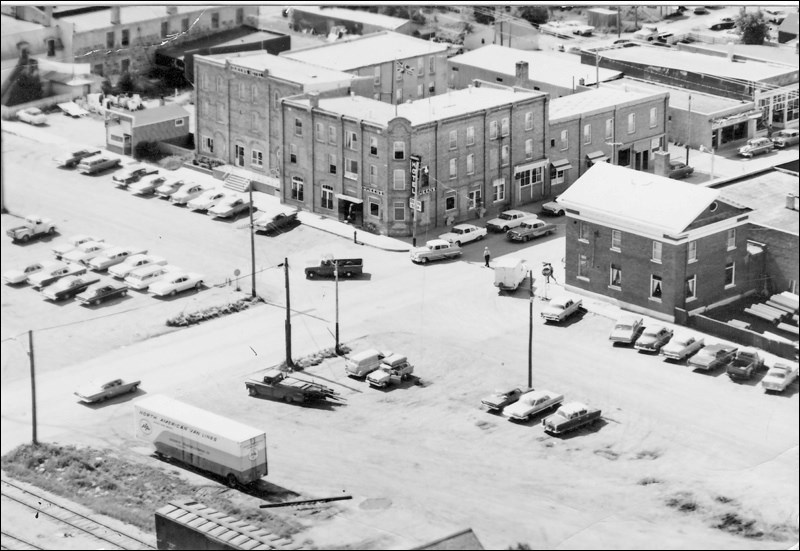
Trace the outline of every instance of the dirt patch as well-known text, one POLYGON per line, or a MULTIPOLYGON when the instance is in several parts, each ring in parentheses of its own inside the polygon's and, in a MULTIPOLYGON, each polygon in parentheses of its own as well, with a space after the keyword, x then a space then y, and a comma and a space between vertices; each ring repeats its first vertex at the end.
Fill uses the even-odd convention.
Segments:
POLYGON ((610 449, 610 445, 600 449, 594 450, 594 454, 605 458, 611 461, 615 461, 619 459, 620 455, 619 453, 610 449))
POLYGON ((662 452, 658 450, 646 450, 638 452, 633 458, 637 460, 654 460, 659 458, 662 454, 662 452))
POLYGON ((366 510, 383 510, 387 509, 391 507, 392 503, 391 499, 387 498, 367 498, 359 504, 359 508, 366 510))
POLYGON ((646 477, 641 479, 636 483, 639 485, 645 486, 655 484, 661 484, 662 482, 661 480, 651 477, 646 477))
POLYGON ((492 423, 486 421, 480 420, 475 423, 477 427, 483 430, 487 430, 495 427, 496 425, 492 423))
POLYGON ((680 492, 666 499, 666 505, 671 508, 673 508, 680 512, 688 513, 700 510, 700 508, 694 495, 689 492, 680 492))
POLYGON ((735 513, 727 513, 717 516, 713 526, 718 529, 734 534, 749 538, 760 538, 764 535, 763 531, 756 528, 756 521, 752 519, 746 519, 735 513))

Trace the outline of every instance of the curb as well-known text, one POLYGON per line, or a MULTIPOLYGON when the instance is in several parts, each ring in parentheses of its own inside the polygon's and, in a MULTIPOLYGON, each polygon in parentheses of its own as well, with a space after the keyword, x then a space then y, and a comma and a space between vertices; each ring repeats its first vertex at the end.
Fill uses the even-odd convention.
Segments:
MULTIPOLYGON (((389 252, 408 252, 411 250, 410 248, 400 249, 389 248, 369 243, 365 241, 356 240, 355 243, 361 245, 369 246, 371 247, 389 252)), ((344 239, 350 240, 350 237, 341 234, 337 232, 314 225, 315 224, 310 224, 302 220, 301 223, 308 226, 327 233, 338 236, 344 239)))

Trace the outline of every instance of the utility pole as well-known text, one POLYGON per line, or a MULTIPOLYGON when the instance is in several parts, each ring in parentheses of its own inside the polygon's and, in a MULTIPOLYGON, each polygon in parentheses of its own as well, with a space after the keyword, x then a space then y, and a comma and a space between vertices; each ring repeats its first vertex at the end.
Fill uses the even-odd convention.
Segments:
POLYGON ((38 445, 37 430, 37 420, 36 397, 35 374, 34 352, 33 341, 33 335, 32 330, 29 330, 29 355, 31 378, 32 408, 32 445, 38 445))
POLYGON ((692 122, 691 118, 692 114, 691 107, 691 93, 688 96, 688 118, 687 133, 686 154, 686 158, 685 162, 688 167, 689 163, 689 152, 690 146, 689 142, 691 141, 691 132, 692 122))
POLYGON ((533 306, 534 298, 533 281, 534 279, 532 270, 529 270, 529 291, 530 295, 529 302, 529 331, 528 354, 528 375, 527 388, 532 388, 532 348, 533 326, 533 306))
POLYGON ((290 310, 290 300, 289 277, 289 267, 288 258, 285 258, 284 264, 285 272, 286 305, 285 337, 286 343, 286 361, 285 361, 287 368, 291 369, 295 367, 292 359, 291 350, 291 333, 290 310))
POLYGON ((618 38, 620 38, 621 34, 621 7, 617 6, 617 24, 618 38))
POLYGON ((251 286, 252 288, 251 295, 254 299, 257 295, 256 290, 256 279, 255 256, 254 235, 253 204, 252 181, 249 186, 249 200, 250 204, 249 213, 250 227, 251 261, 251 286))
POLYGON ((335 351, 336 355, 342 355, 340 344, 339 319, 339 295, 338 291, 339 287, 339 279, 338 262, 334 262, 335 291, 335 351))
POLYGON ((595 53, 595 58, 596 64, 595 62, 596 68, 596 88, 599 88, 600 81, 599 76, 599 55, 596 50, 595 53))

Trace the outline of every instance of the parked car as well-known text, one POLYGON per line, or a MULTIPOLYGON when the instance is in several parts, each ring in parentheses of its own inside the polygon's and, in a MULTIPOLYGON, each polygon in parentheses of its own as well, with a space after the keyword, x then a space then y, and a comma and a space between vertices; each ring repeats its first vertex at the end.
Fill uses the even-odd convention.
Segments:
POLYGON ((412 377, 414 370, 413 364, 409 363, 406 356, 399 354, 393 354, 388 357, 384 358, 379 369, 372 371, 366 376, 366 380, 371 387, 384 388, 397 381, 405 381, 412 377))
POLYGON ((101 402, 121 394, 136 392, 137 388, 141 384, 140 380, 127 382, 122 379, 117 379, 103 383, 91 383, 73 393, 83 402, 90 403, 101 402))
POLYGON ((88 265, 92 270, 101 271, 108 269, 113 266, 122 263, 129 257, 133 255, 142 255, 147 253, 147 250, 135 247, 111 247, 105 251, 100 255, 93 258, 89 261, 88 265))
POLYGON ((57 262, 53 261, 45 261, 41 262, 33 262, 18 270, 12 270, 8 271, 3 274, 3 279, 6 284, 13 285, 21 284, 26 282, 30 276, 43 270, 55 268, 57 262))
POLYGON ((629 315, 622 315, 617 321, 608 339, 613 343, 631 344, 635 342, 643 328, 643 319, 641 316, 629 315))
POLYGON ((276 209, 272 209, 259 215, 254 221, 254 227, 255 231, 259 231, 267 233, 274 232, 292 225, 297 221, 298 209, 294 207, 287 207, 282 205, 276 209))
POLYGON ((38 107, 29 107, 21 110, 17 112, 17 117, 20 121, 35 125, 42 125, 46 123, 47 119, 43 112, 38 107))
POLYGON ((511 420, 525 421, 538 414, 553 408, 557 406, 563 402, 564 396, 548 390, 533 390, 522 395, 517 402, 505 407, 502 413, 511 420))
POLYGON ((560 323, 582 310, 582 299, 575 299, 563 295, 552 298, 549 303, 540 314, 545 323, 551 322, 560 323))
POLYGON ((771 140, 775 148, 783 148, 792 146, 798 144, 800 141, 800 130, 796 129, 783 129, 772 134, 771 140))
POLYGON ((128 292, 128 288, 124 283, 108 280, 91 287, 74 297, 80 302, 89 305, 97 305, 101 303, 117 297, 126 296, 128 292))
POLYGON ((173 296, 179 293, 193 288, 199 291, 203 285, 203 277, 197 273, 177 272, 167 274, 149 286, 149 291, 156 296, 173 296))
POLYGON ((674 179, 681 179, 685 178, 689 176, 694 172, 694 168, 687 165, 683 162, 675 160, 671 160, 669 164, 669 168, 668 177, 674 179))
POLYGON ((654 325, 646 328, 634 344, 634 348, 641 352, 653 352, 658 353, 663 346, 673 337, 673 330, 661 325, 654 325))
POLYGON ((743 146, 738 149, 738 154, 742 156, 749 157, 765 153, 771 152, 774 146, 771 139, 764 137, 756 138, 751 139, 743 146))
POLYGON ((508 231, 506 235, 508 240, 515 241, 526 242, 532 239, 543 236, 547 236, 557 231, 557 226, 538 219, 532 219, 525 221, 515 228, 508 231))
POLYGON ((666 358, 679 361, 683 360, 691 356, 700 350, 704 345, 704 339, 688 334, 680 334, 673 337, 667 344, 662 347, 661 352, 666 358))
POLYGON ((110 169, 119 167, 123 161, 119 158, 103 153, 85 158, 80 161, 77 166, 77 171, 82 174, 89 175, 93 175, 110 169))
POLYGON ((7 230, 6 233, 12 240, 12 242, 21 242, 26 243, 32 238, 42 237, 46 235, 52 235, 58 230, 51 219, 42 217, 38 215, 27 215, 21 225, 13 227, 7 230))
POLYGON ((798 378, 798 369, 797 364, 792 365, 788 362, 781 361, 775 364, 768 372, 761 382, 761 384, 765 391, 783 392, 792 382, 798 378))
POLYGON ((39 290, 55 282, 64 277, 72 275, 83 275, 88 271, 84 266, 77 264, 66 264, 62 262, 55 262, 54 264, 29 276, 27 282, 35 289, 39 290))
POLYGON ((426 242, 425 246, 412 248, 410 252, 410 257, 412 262, 424 264, 433 261, 457 257, 462 254, 461 248, 442 239, 434 239, 426 242))
POLYGON ((187 183, 183 180, 178 179, 176 180, 167 180, 157 187, 154 191, 155 195, 165 199, 168 199, 174 194, 182 187, 187 183))
POLYGON ((126 187, 130 184, 137 182, 145 176, 159 173, 157 168, 142 164, 135 164, 124 168, 123 170, 116 173, 112 176, 112 180, 120 187, 126 187))
POLYGON ((99 278, 92 275, 88 275, 84 274, 79 276, 74 275, 61 278, 57 281, 43 289, 41 294, 46 299, 57 301, 65 300, 85 291, 91 285, 98 282, 99 278))
POLYGON ((533 389, 523 389, 518 387, 508 390, 497 390, 492 394, 481 400, 482 405, 486 406, 489 411, 502 411, 505 407, 517 402, 524 393, 532 391, 533 389))
POLYGON ((129 191, 135 195, 149 195, 154 193, 156 189, 168 182, 168 178, 165 176, 156 176, 151 178, 142 180, 141 181, 129 186, 129 191))
POLYGON ((186 183, 170 196, 170 202, 177 205, 186 205, 191 200, 201 195, 206 189, 200 184, 190 183, 186 183))
POLYGON ((644 24, 641 29, 637 30, 633 35, 633 38, 644 41, 653 41, 658 36, 659 32, 657 26, 649 24, 644 24))
POLYGON ((505 233, 521 224, 525 220, 538 218, 535 214, 529 213, 524 211, 512 209, 502 212, 499 216, 488 221, 485 227, 489 230, 498 232, 501 231, 505 233))
POLYGON ((596 408, 592 408, 582 403, 576 402, 562 404, 555 413, 542 420, 542 424, 545 431, 549 434, 558 435, 575 430, 586 425, 592 424, 600 420, 601 416, 601 411, 596 408))
POLYGON ((471 224, 458 224, 453 226, 451 231, 440 235, 439 238, 457 246, 462 246, 467 243, 474 241, 481 240, 486 237, 487 233, 486 228, 481 228, 471 224))
POLYGON ((565 212, 564 208, 557 202, 559 197, 560 196, 555 196, 552 201, 547 202, 542 205, 541 209, 541 213, 544 214, 556 216, 564 216, 565 212))
POLYGON ((768 22, 779 25, 783 22, 786 17, 786 13, 784 11, 772 9, 766 9, 762 10, 767 17, 768 22))
POLYGON ((111 245, 104 242, 91 241, 83 243, 73 250, 63 255, 63 260, 70 263, 80 263, 88 265, 89 261, 96 257, 101 255, 106 251, 111 248, 111 245))
POLYGON ((240 197, 231 196, 223 199, 207 210, 208 215, 214 218, 226 218, 233 217, 250 208, 250 202, 240 197))
POLYGON ((123 279, 133 271, 150 264, 159 265, 166 265, 167 263, 166 259, 157 256, 144 254, 135 254, 128 257, 122 262, 109 268, 109 275, 119 279, 123 279))
POLYGON ((187 207, 192 210, 206 210, 212 207, 217 203, 229 195, 228 191, 217 189, 211 189, 192 200, 187 203, 187 207))
POLYGON ((75 249, 80 245, 91 241, 104 242, 104 238, 98 238, 94 236, 82 234, 78 234, 68 238, 66 243, 61 243, 53 247, 52 251, 54 254, 56 259, 59 260, 66 254, 75 249))
POLYGON ((735 20, 729 17, 724 17, 720 19, 720 20, 709 25, 709 30, 716 31, 732 29, 736 26, 735 20))
POLYGON ((124 278, 124 282, 129 288, 141 291, 146 290, 152 284, 169 274, 174 273, 179 271, 177 267, 166 265, 148 264, 132 271, 124 278))
POLYGON ((69 152, 53 157, 57 167, 71 168, 75 167, 85 158, 100 154, 102 150, 94 148, 85 148, 77 150, 72 150, 69 152))
POLYGON ((698 15, 702 15, 710 13, 709 12, 709 11, 706 7, 702 6, 698 6, 694 8, 694 14, 698 15))
POLYGON ((736 346, 724 344, 712 344, 703 348, 688 360, 688 365, 696 370, 703 370, 710 371, 719 367, 725 366, 733 360, 738 349, 736 346))

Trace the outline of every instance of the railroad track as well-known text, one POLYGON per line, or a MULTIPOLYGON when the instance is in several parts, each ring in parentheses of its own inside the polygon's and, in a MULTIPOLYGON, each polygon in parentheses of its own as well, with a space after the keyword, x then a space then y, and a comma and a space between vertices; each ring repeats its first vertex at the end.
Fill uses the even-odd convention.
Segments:
MULTIPOLYGON (((155 549, 154 545, 148 542, 114 528, 71 509, 58 504, 38 494, 7 480, 2 479, 2 498, 18 503, 35 511, 39 515, 45 516, 102 542, 104 548, 108 549, 108 545, 118 549, 155 549)), ((41 548, 3 531, 3 548, 14 549, 41 549, 41 548)))

